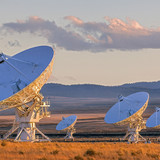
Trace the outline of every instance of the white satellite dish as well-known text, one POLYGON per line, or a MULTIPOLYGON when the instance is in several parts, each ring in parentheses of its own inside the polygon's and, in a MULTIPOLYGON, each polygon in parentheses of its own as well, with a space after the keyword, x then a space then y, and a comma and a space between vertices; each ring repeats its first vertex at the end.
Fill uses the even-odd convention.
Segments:
POLYGON ((4 139, 6 139, 14 132, 18 129, 18 134, 14 141, 35 141, 37 140, 35 136, 36 131, 42 136, 43 140, 51 140, 42 133, 42 132, 37 129, 34 122, 39 122, 40 119, 46 116, 50 115, 45 108, 50 106, 48 103, 42 102, 43 96, 39 93, 43 85, 45 84, 51 73, 54 59, 54 52, 52 48, 48 46, 38 46, 40 47, 35 47, 24 51, 17 54, 11 57, 6 55, 2 53, 0 55, 0 71, 1 75, 0 82, 0 111, 12 108, 15 108, 16 118, 12 128, 8 133, 4 135, 4 139))
POLYGON ((147 127, 160 128, 160 108, 156 107, 156 112, 155 112, 147 119, 146 126, 147 127))
POLYGON ((146 141, 138 132, 145 128, 145 123, 141 115, 142 115, 146 108, 147 108, 149 99, 149 94, 146 92, 137 92, 126 97, 120 96, 118 102, 107 112, 104 120, 106 123, 118 125, 128 125, 128 131, 127 133, 123 139, 124 141, 129 135, 128 142, 135 142, 135 143, 142 140, 142 141, 146 141))
POLYGON ((65 137, 64 136, 65 141, 67 139, 72 139, 73 141, 74 137, 73 139, 73 135, 76 131, 74 127, 75 124, 77 120, 77 116, 76 115, 72 115, 68 117, 65 117, 67 118, 62 117, 62 122, 61 120, 57 126, 56 125, 56 130, 59 131, 63 130, 67 130, 67 133, 65 137))

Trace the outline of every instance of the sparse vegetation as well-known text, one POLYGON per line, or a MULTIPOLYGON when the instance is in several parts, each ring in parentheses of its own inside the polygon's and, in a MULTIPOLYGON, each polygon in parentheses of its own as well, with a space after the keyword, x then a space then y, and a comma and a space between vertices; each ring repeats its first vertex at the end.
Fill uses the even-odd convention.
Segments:
POLYGON ((91 148, 87 150, 84 155, 93 156, 97 153, 91 148))
POLYGON ((2 141, 1 143, 1 147, 2 145, 3 147, 7 145, 6 141, 2 141))
POLYGON ((158 154, 150 153, 146 153, 147 156, 157 160, 159 160, 159 156, 160 157, 158 154))
POLYGON ((75 156, 74 159, 77 160, 83 160, 83 156, 82 158, 79 154, 78 156, 75 156))
POLYGON ((122 157, 119 157, 118 160, 128 160, 122 157))
POLYGON ((55 155, 59 153, 59 151, 57 150, 53 150, 55 151, 50 152, 50 154, 55 155))
POLYGON ((95 160, 91 157, 87 157, 87 160, 95 160))
POLYGON ((142 150, 138 150, 134 151, 131 151, 131 155, 134 156, 138 156, 136 155, 142 154, 142 150))
POLYGON ((24 154, 23 151, 19 151, 19 154, 23 155, 24 154))
POLYGON ((92 143, 88 142, 68 142, 70 143, 63 142, 57 143, 59 142, 50 142, 40 143, 42 142, 36 143, 24 142, 18 143, 6 141, 0 141, 0 160, 8 160, 12 159, 21 160, 19 159, 27 160, 31 159, 40 160, 50 160, 54 159, 63 160, 104 160, 108 159, 115 160, 142 160, 140 159, 149 160, 158 160, 160 159, 160 155, 159 151, 160 149, 160 145, 152 143, 153 144, 147 144, 141 143, 137 144, 117 143, 116 144, 107 142, 96 142, 92 143))
POLYGON ((37 160, 47 160, 47 158, 43 157, 44 158, 40 158, 37 160))

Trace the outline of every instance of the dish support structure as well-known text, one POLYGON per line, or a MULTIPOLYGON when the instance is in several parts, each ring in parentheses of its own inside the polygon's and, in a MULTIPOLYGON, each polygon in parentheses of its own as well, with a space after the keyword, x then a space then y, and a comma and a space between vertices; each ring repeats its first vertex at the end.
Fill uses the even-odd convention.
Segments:
POLYGON ((131 121, 129 123, 128 130, 126 134, 122 139, 123 140, 128 140, 128 143, 133 143, 131 142, 138 143, 139 141, 143 141, 146 142, 146 139, 139 134, 139 133, 142 129, 146 129, 146 123, 142 117, 143 116, 139 116, 139 117, 134 118, 136 119, 131 119, 131 121))
POLYGON ((64 136, 65 141, 69 139, 74 141, 74 139, 73 134, 76 133, 76 128, 75 130, 74 126, 71 126, 71 127, 67 129, 67 133, 65 137, 64 136))
POLYGON ((38 94, 32 101, 28 103, 15 108, 15 119, 13 125, 13 126, 3 137, 3 139, 8 139, 10 135, 17 131, 17 135, 14 141, 24 142, 25 141, 33 141, 31 142, 38 141, 51 141, 48 137, 41 132, 36 126, 36 123, 40 121, 39 120, 45 117, 50 117, 50 112, 47 111, 48 107, 50 107, 50 105, 48 101, 44 102, 42 101, 43 97, 41 94, 38 94), (40 137, 36 136, 36 132, 37 133, 41 136, 40 137))

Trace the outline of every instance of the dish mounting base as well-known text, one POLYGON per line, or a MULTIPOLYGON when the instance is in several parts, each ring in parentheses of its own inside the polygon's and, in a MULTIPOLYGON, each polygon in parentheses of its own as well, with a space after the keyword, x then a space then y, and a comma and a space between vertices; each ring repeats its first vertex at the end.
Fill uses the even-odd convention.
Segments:
POLYGON ((10 135, 11 135, 16 131, 17 131, 17 135, 14 141, 20 141, 18 142, 29 141, 33 141, 31 142, 40 141, 51 141, 48 137, 43 134, 36 126, 36 122, 39 122, 39 120, 45 117, 50 117, 50 112, 47 111, 47 108, 50 106, 48 102, 42 102, 43 96, 39 94, 37 97, 36 97, 30 102, 21 106, 16 108, 15 111, 16 118, 14 121, 13 126, 3 137, 3 139, 8 139, 10 135), (38 133, 38 136, 36 136, 36 133, 38 133))
POLYGON ((135 119, 131 119, 130 124, 129 122, 128 130, 126 134, 122 139, 123 140, 128 140, 128 143, 139 143, 137 142, 142 141, 146 142, 147 140, 138 133, 141 131, 141 130, 146 128, 145 122, 141 116, 137 117, 139 118, 136 117, 135 119))
POLYGON ((76 133, 76 129, 73 127, 67 129, 67 133, 65 137, 64 138, 65 141, 69 139, 74 141, 74 139, 73 134, 76 133))

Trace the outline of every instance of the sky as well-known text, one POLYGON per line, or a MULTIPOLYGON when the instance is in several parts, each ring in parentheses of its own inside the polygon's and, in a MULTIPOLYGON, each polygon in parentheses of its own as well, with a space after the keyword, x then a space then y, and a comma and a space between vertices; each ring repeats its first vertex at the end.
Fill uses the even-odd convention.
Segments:
POLYGON ((0 51, 8 55, 13 55, 29 48, 42 45, 47 45, 54 48, 55 56, 55 60, 53 68, 53 72, 48 82, 67 84, 96 84, 108 86, 119 85, 126 83, 130 83, 146 81, 148 82, 160 80, 160 75, 159 71, 160 65, 160 9, 159 11, 160 1, 156 0, 133 0, 135 1, 127 0, 64 0, 4 0, 0 0, 0 51))

